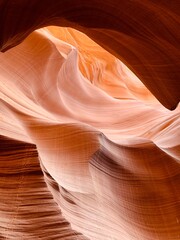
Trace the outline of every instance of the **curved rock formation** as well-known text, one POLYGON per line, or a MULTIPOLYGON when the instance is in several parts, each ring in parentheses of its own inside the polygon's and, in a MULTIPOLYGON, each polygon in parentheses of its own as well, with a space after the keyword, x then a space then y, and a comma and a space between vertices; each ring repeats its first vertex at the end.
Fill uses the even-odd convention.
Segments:
POLYGON ((83 239, 100 240, 180 240, 180 169, 179 165, 180 155, 180 124, 178 100, 179 100, 177 35, 177 20, 176 3, 148 1, 111 1, 100 2, 94 1, 39 1, 18 1, 0 1, 1 21, 0 35, 2 49, 7 51, 0 54, 1 125, 0 186, 0 238, 13 240, 52 239, 79 240, 83 239), (69 28, 43 27, 51 24, 74 27, 82 32, 69 28), (164 106, 170 109, 177 108, 173 111, 167 110, 164 106), (34 31, 37 27, 45 28, 34 31), (86 33, 91 39, 82 33, 86 33))
POLYGON ((177 79, 179 79, 179 73, 177 70, 179 67, 179 37, 177 33, 179 26, 178 11, 179 3, 176 1, 171 2, 167 1, 158 1, 147 0, 143 2, 139 0, 131 1, 124 0, 102 1, 93 0, 89 1, 80 0, 76 1, 71 0, 69 1, 63 0, 59 1, 53 0, 45 0, 41 2, 37 0, 30 1, 26 0, 9 1, 0 0, 0 42, 1 50, 4 51, 18 44, 34 30, 41 27, 49 25, 57 25, 75 28, 85 33, 124 62, 140 79, 163 105, 170 109, 174 109, 180 101, 179 93, 180 89, 177 79))

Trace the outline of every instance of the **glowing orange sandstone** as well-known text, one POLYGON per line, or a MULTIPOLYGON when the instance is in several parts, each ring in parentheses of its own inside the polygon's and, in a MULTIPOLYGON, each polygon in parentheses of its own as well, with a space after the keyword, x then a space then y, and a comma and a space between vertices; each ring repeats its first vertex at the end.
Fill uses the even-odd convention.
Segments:
POLYGON ((177 105, 179 96, 176 43, 176 9, 173 5, 149 2, 129 1, 114 1, 109 2, 84 1, 74 5, 72 1, 45 1, 41 4, 36 1, 23 1, 11 2, 0 1, 0 10, 7 10, 0 21, 1 27, 7 24, 8 28, 0 27, 2 48, 12 47, 29 35, 22 43, 0 55, 0 86, 1 132, 0 179, 0 239, 48 239, 80 240, 84 239, 101 240, 180 240, 179 229, 180 193, 180 129, 179 106, 173 111, 167 110, 164 106, 171 109, 177 105), (38 27, 50 24, 67 25, 85 32, 101 45, 121 59, 124 63, 105 50, 82 33, 69 28, 47 27, 31 32, 38 27), (134 74, 126 67, 124 62, 130 67, 134 74), (164 105, 159 104, 156 98, 164 105))

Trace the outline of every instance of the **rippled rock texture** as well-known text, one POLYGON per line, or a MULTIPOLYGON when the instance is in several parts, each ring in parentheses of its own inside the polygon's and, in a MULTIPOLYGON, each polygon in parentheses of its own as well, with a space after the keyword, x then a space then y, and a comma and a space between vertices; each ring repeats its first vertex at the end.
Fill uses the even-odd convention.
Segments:
POLYGON ((0 1, 0 40, 2 53, 0 53, 0 107, 1 111, 0 168, 0 239, 23 240, 41 239, 92 240, 180 240, 180 113, 178 104, 180 95, 179 72, 178 63, 179 59, 178 44, 178 0, 173 3, 162 1, 93 1, 32 1, 21 0, 17 1, 0 1), (47 25, 60 25, 58 27, 47 25))

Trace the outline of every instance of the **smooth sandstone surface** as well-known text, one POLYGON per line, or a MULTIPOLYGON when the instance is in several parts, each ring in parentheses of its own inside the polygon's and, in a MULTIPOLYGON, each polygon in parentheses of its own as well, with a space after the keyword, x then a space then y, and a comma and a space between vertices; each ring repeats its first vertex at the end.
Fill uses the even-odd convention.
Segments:
POLYGON ((175 109, 180 100, 179 94, 180 90, 180 86, 177 82, 179 78, 179 60, 180 56, 179 47, 179 36, 178 32, 179 26, 179 0, 171 1, 163 0, 159 1, 151 0, 147 0, 143 1, 139 0, 105 0, 107 1, 87 0, 45 0, 41 1, 37 0, 30 1, 26 0, 18 0, 14 1, 0 0, 0 49, 4 51, 18 44, 26 38, 35 29, 49 25, 56 25, 68 27, 72 27, 85 33, 125 63, 140 79, 160 102, 166 107, 170 109, 175 109))
POLYGON ((178 105, 180 94, 178 59, 177 10, 178 2, 154 1, 47 1, 22 1, 0 1, 0 36, 1 48, 4 52, 0 54, 0 135, 0 239, 20 240, 45 239, 62 239, 73 240, 77 239, 108 240, 180 240, 180 234, 180 110, 178 105), (58 25, 62 27, 47 25, 58 25))

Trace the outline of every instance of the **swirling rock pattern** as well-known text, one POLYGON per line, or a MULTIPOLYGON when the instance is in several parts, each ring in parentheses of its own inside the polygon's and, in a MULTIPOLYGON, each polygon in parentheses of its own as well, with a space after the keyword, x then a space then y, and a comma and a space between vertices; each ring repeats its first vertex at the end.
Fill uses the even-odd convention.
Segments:
POLYGON ((64 0, 59 1, 53 0, 45 0, 41 3, 37 0, 30 1, 26 0, 20 0, 12 1, 0 0, 0 47, 4 51, 16 45, 24 39, 29 33, 38 28, 49 25, 56 25, 72 27, 82 31, 92 38, 123 61, 141 80, 163 105, 170 109, 174 109, 177 105, 180 99, 179 95, 180 89, 177 79, 179 79, 179 73, 177 70, 179 67, 179 37, 176 30, 179 29, 179 20, 178 15, 179 1, 158 1, 147 0, 143 2, 139 0, 131 1, 124 0, 102 1, 93 0, 89 1, 80 0, 76 1, 72 0, 68 1, 64 0))
POLYGON ((164 1, 143 1, 105 1, 42 1, 32 1, 0 1, 0 33, 1 49, 6 52, 0 54, 1 126, 0 185, 0 239, 54 239, 131 240, 180 240, 180 137, 179 98, 178 69, 177 4, 164 1), (70 28, 44 27, 51 24, 73 27, 87 34, 91 39, 82 33, 70 28), (173 111, 169 111, 165 107, 172 109, 177 108, 173 111), (45 28, 34 31, 41 26, 45 28))

